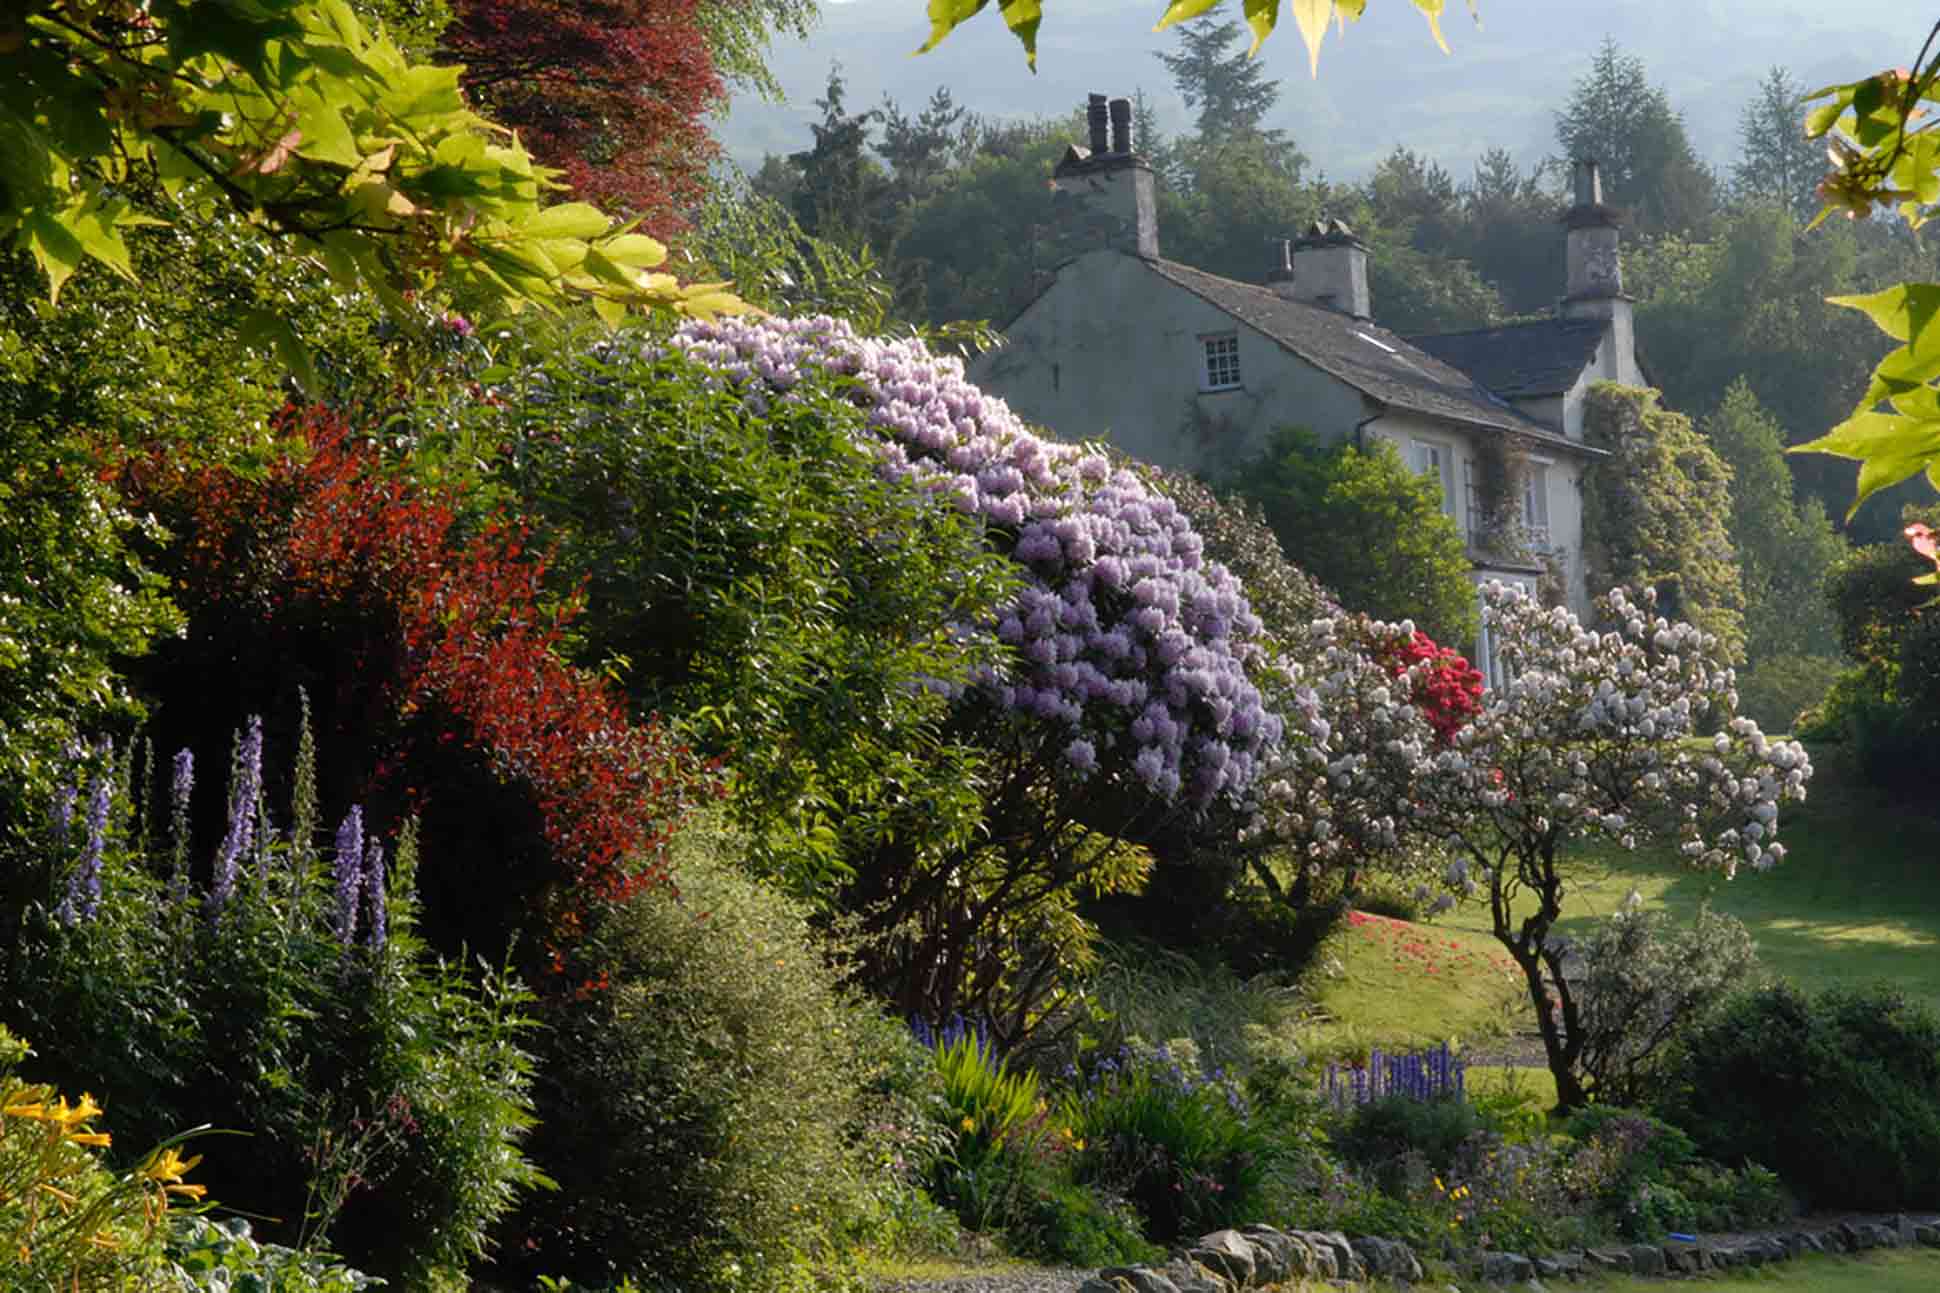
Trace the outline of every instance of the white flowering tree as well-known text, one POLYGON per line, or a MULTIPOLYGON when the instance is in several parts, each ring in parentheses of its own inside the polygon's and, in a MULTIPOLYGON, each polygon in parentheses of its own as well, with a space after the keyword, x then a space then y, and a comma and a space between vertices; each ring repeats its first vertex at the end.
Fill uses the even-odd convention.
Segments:
POLYGON ((1691 626, 1654 617, 1648 595, 1639 605, 1620 589, 1599 600, 1600 631, 1586 627, 1566 610, 1544 608, 1515 588, 1487 588, 1484 613, 1508 681, 1485 694, 1479 711, 1448 747, 1423 760, 1414 787, 1413 828, 1445 840, 1458 854, 1448 879, 1486 892, 1495 933, 1524 975, 1562 1110, 1588 1102, 1579 1067, 1587 1037, 1577 998, 1563 969, 1563 943, 1553 935, 1566 895, 1564 852, 1575 842, 1602 838, 1631 849, 1640 838, 1673 833, 1690 864, 1732 876, 1741 865, 1764 870, 1784 858, 1777 819, 1781 802, 1804 799, 1812 765, 1800 744, 1767 739, 1752 720, 1738 716, 1732 671, 1715 663, 1711 638, 1691 626))
POLYGON ((993 620, 957 626, 963 634, 990 634, 1008 648, 1003 665, 980 669, 967 684, 937 682, 952 698, 949 736, 970 739, 982 749, 983 830, 959 845, 859 859, 846 901, 878 938, 871 977, 907 1011, 934 1019, 978 1013, 1008 1042, 1034 1024, 1088 933, 1074 913, 1077 894, 1135 888, 1147 862, 1139 847, 1163 840, 1171 847, 1250 812, 1254 781, 1280 739, 1281 725, 1253 680, 1262 627, 1232 573, 1203 557, 1203 541, 1175 502, 1093 448, 1059 444, 1036 435, 1003 404, 966 381, 959 361, 931 354, 921 341, 865 338, 834 319, 767 319, 684 324, 670 344, 713 370, 757 410, 794 398, 806 383, 835 383, 865 414, 858 440, 876 457, 883 476, 930 490, 942 504, 982 519, 987 543, 1022 567, 1023 585, 993 620))

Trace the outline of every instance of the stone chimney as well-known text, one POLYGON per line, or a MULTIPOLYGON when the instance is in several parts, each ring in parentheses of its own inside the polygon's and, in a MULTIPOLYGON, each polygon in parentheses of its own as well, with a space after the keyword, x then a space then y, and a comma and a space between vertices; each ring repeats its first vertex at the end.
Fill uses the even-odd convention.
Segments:
POLYGON ((1279 296, 1285 299, 1298 299, 1295 292, 1295 275, 1293 265, 1292 240, 1278 238, 1273 244, 1275 248, 1273 262, 1266 279, 1267 285, 1279 296))
POLYGON ((1619 250, 1619 215, 1603 202, 1598 164, 1590 158, 1573 161, 1573 203, 1561 218, 1567 229, 1567 293, 1562 307, 1565 317, 1610 317, 1610 302, 1624 299, 1619 250))
POLYGON ((1294 300, 1322 306, 1361 319, 1370 318, 1370 299, 1367 275, 1367 249, 1344 222, 1324 217, 1313 224, 1293 245, 1291 290, 1286 291, 1276 282, 1275 291, 1294 300))
POLYGON ((1107 100, 1105 95, 1090 94, 1087 109, 1088 148, 1071 146, 1054 169, 1052 183, 1058 209, 1056 221, 1073 251, 1110 245, 1147 259, 1159 258, 1154 175, 1148 162, 1134 152, 1130 99, 1107 100))

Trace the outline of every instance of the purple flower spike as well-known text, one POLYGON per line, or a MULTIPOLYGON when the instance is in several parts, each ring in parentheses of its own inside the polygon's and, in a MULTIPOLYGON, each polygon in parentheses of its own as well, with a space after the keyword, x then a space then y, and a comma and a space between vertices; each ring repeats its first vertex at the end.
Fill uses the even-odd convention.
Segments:
POLYGON ((357 924, 357 913, 364 860, 364 836, 361 806, 353 806, 338 828, 335 839, 334 870, 336 901, 333 924, 338 941, 348 948, 353 943, 357 924))
POLYGON ((187 897, 189 880, 187 864, 188 828, 191 800, 194 783, 194 760, 192 751, 187 746, 174 755, 171 793, 171 824, 174 852, 174 865, 170 888, 170 901, 179 902, 187 897))
POLYGON ((62 922, 69 927, 93 917, 98 911, 101 895, 101 871, 106 839, 106 829, 112 802, 112 785, 106 775, 97 778, 93 785, 88 815, 86 847, 79 864, 70 874, 65 897, 58 910, 62 922))
POLYGON ((368 916, 367 925, 367 941, 373 952, 380 953, 384 950, 388 934, 386 875, 383 848, 374 838, 368 843, 364 858, 363 884, 368 916))
POLYGON ((256 804, 261 791, 261 761, 263 745, 262 721, 260 716, 251 716, 238 756, 229 809, 228 828, 217 858, 209 906, 213 914, 219 914, 234 893, 240 859, 249 851, 255 835, 256 804))

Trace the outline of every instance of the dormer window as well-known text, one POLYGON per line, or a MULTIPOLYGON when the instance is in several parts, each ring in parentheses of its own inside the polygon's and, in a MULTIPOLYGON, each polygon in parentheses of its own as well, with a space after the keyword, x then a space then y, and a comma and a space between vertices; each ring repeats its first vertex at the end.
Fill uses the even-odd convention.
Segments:
POLYGON ((1235 389, 1241 386, 1238 340, 1235 333, 1203 337, 1204 359, 1202 390, 1213 391, 1235 389))

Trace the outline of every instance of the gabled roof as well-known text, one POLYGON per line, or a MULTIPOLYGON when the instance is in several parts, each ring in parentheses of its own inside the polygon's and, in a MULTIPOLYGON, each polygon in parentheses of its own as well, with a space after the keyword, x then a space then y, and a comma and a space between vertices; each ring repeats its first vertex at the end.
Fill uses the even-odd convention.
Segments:
POLYGON ((1162 259, 1141 260, 1151 271, 1196 295, 1280 344, 1284 348, 1381 404, 1445 420, 1512 431, 1581 451, 1584 447, 1533 420, 1456 367, 1382 327, 1324 307, 1283 298, 1269 288, 1234 281, 1162 259))
POLYGON ((1608 324, 1597 319, 1550 319, 1487 329, 1410 338, 1416 347, 1471 376, 1476 382, 1508 399, 1561 395, 1571 390, 1592 361, 1608 324))

